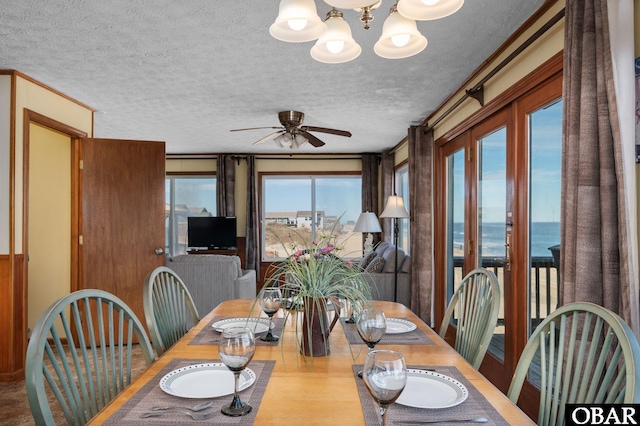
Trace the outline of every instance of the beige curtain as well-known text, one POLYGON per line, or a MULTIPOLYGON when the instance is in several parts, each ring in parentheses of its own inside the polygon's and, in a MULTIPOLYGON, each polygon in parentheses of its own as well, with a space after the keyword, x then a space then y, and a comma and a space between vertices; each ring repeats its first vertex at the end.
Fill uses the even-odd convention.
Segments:
POLYGON ((623 162, 623 150, 621 145, 611 58, 607 0, 567 1, 566 9, 563 96, 563 151, 561 277, 563 304, 579 301, 593 302, 616 312, 631 324, 636 322, 630 306, 630 298, 637 301, 638 295, 630 291, 629 244, 627 201, 623 162))
POLYGON ((408 133, 409 191, 411 195, 410 212, 410 221, 411 237, 410 242, 411 264, 411 310, 429 325, 433 326, 433 311, 432 306, 434 282, 433 257, 433 183, 432 177, 433 163, 433 133, 424 134, 424 128, 417 126, 411 126, 408 133))
POLYGON ((235 166, 234 161, 231 155, 218 155, 217 158, 216 185, 216 216, 227 216, 231 217, 235 216, 235 199, 234 195, 235 191, 235 166))

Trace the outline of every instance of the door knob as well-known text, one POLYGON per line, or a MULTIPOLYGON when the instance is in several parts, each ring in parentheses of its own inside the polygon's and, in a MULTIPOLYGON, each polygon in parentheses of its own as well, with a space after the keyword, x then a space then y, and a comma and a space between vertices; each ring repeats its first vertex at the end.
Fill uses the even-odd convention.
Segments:
POLYGON ((156 248, 155 250, 155 254, 160 255, 164 253, 164 250, 161 248, 156 248))

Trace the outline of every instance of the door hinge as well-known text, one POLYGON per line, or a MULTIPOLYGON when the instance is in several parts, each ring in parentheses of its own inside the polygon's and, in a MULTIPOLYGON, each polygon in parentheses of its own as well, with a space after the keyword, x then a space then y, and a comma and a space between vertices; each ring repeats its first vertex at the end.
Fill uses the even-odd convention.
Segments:
POLYGON ((467 152, 468 162, 471 162, 472 160, 472 149, 471 147, 467 149, 467 152))
POLYGON ((84 166, 84 164, 83 160, 79 160, 79 169, 82 170, 83 170, 84 166))
POLYGON ((79 238, 79 245, 83 245, 83 235, 80 235, 79 238))
POLYGON ((468 254, 469 255, 473 254, 473 242, 472 240, 468 240, 467 248, 468 254))

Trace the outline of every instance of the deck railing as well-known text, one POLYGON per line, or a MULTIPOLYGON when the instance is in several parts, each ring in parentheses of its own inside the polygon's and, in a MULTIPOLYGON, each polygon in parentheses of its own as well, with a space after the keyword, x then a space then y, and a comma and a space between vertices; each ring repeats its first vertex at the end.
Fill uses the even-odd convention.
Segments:
MULTIPOLYGON (((536 325, 557 308, 559 297, 559 271, 556 266, 552 256, 531 257, 530 299, 531 301, 531 316, 532 326, 536 325)), ((482 267, 486 268, 494 272, 502 286, 506 259, 498 257, 482 257, 482 267)), ((454 257, 455 276, 462 276, 463 257, 454 257)), ((504 318, 498 318, 498 324, 504 324, 504 318)))

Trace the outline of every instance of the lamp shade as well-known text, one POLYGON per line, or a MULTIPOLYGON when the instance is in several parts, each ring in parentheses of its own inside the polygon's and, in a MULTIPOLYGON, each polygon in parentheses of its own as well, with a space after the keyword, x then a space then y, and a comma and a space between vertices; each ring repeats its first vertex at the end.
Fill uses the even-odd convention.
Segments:
POLYGON ((382 229, 378 220, 374 212, 362 212, 358 218, 355 225, 353 229, 354 232, 373 233, 382 232, 382 229))
POLYGON ((409 19, 399 14, 395 5, 391 9, 390 14, 385 21, 383 25, 383 31, 379 40, 375 43, 374 48, 375 53, 384 58, 391 59, 399 59, 409 57, 417 54, 424 50, 427 45, 427 39, 418 31, 415 20, 409 19))
POLYGON ((380 217, 381 218, 408 218, 409 214, 404 206, 403 198, 400 196, 394 196, 396 195, 388 197, 386 205, 380 217))
POLYGON ((327 31, 318 39, 316 43, 311 49, 310 54, 317 61, 325 63, 340 63, 347 62, 356 58, 361 54, 361 48, 353 39, 349 25, 343 18, 342 12, 333 9, 329 13, 326 21, 327 31))
POLYGON ((407 18, 415 20, 433 20, 442 18, 450 15, 456 12, 462 7, 464 0, 399 0, 397 6, 400 14, 407 18))
POLYGON ((269 31, 272 36, 279 40, 289 42, 305 42, 317 39, 322 33, 326 31, 326 26, 317 13, 316 6, 314 0, 281 0, 279 8, 279 13, 274 23, 270 26, 269 31))

